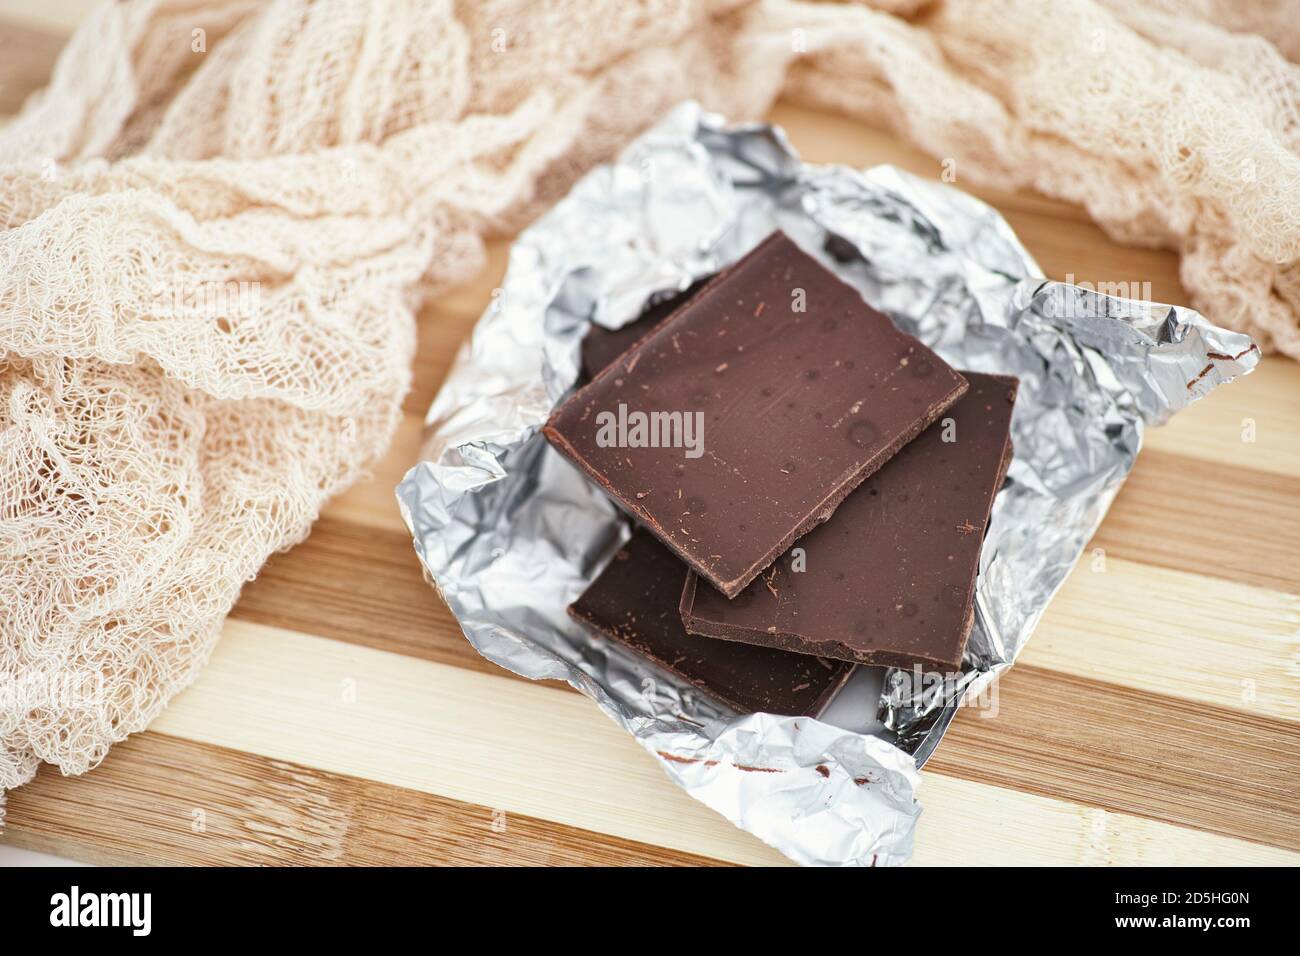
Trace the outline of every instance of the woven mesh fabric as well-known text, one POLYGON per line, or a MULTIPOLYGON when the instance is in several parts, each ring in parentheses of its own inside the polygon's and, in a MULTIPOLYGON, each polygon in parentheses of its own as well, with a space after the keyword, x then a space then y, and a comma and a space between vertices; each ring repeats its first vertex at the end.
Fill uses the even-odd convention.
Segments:
POLYGON ((0 691, 0 790, 22 784, 42 760, 77 774, 101 761, 112 743, 144 727, 201 668, 240 589, 271 553, 302 540, 326 498, 354 481, 388 444, 408 382, 418 296, 468 280, 482 266, 482 239, 515 230, 677 101, 691 96, 735 119, 761 117, 779 94, 891 128, 977 182, 1078 201, 1119 240, 1177 249, 1192 302, 1217 321, 1300 358, 1300 122, 1300 31, 1284 2, 1057 0, 1048 16, 1031 0, 895 0, 856 5, 736 0, 463 0, 137 0, 100 6, 68 43, 49 83, 0 132, 0 691))

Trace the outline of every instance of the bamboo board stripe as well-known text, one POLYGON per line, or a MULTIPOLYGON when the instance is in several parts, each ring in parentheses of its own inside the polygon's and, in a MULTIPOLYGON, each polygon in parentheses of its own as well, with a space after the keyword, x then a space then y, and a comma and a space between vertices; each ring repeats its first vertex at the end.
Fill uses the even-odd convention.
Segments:
POLYGON ((1300 594, 1300 567, 1295 536, 1285 532, 1294 529, 1300 497, 1300 479, 1234 466, 1198 467, 1196 461, 1154 449, 1143 451, 1092 544, 1124 559, 1300 594))
MULTIPOLYGON (((1283 719, 1300 719, 1300 699, 1297 695, 1297 661, 1300 657, 1300 596, 1130 562, 1108 555, 1103 561, 1086 554, 1050 607, 1024 654, 1025 664, 1150 692, 1283 719)), ((233 613, 239 619, 292 629, 489 673, 499 670, 474 652, 414 561, 409 535, 323 518, 305 543, 271 560, 256 581, 248 585, 233 613)))
MULTIPOLYGON (((202 681, 181 695, 155 724, 154 732, 296 764, 333 774, 352 776, 644 843, 735 862, 778 863, 780 856, 725 822, 672 784, 646 753, 583 697, 538 685, 266 627, 232 621, 202 681), (350 685, 357 696, 349 703, 343 695, 350 685)), ((1227 863, 1300 862, 1300 854, 1207 832, 1100 810, 997 786, 926 773, 922 838, 970 827, 959 845, 985 862, 1074 862, 1085 852, 1112 856, 1116 861, 1182 863, 1213 859, 1227 863), (1023 835, 1046 831, 1053 837, 1040 844, 1002 839, 1010 819, 1023 835)))
POLYGON ((1087 553, 1050 606, 1021 658, 1021 663, 1163 696, 1175 697, 1274 718, 1300 720, 1300 596, 1107 557, 1103 562, 1087 553))
POLYGON ((1225 465, 1300 479, 1300 365, 1289 360, 1273 357, 1264 359, 1249 376, 1219 390, 1179 414, 1162 426, 1145 430, 1144 448, 1216 465, 1225 465))
POLYGON ((1085 807, 1016 790, 928 773, 918 796, 925 808, 919 826, 913 865, 987 865, 1238 866, 1300 866, 1300 854, 1092 807, 1085 807))
MULTIPOLYGON (((1294 782, 1300 779, 1300 725, 1279 718, 1295 718, 1295 697, 1287 669, 1300 646, 1294 635, 1297 598, 1239 586, 1236 604, 1220 593, 1207 607, 1200 578, 1110 559, 1105 574, 1080 566, 1045 618, 1022 663, 1002 681, 999 719, 978 721, 977 736, 957 732, 967 725, 960 719, 949 737, 972 745, 960 748, 948 740, 940 750, 961 755, 931 765, 949 774, 1002 782, 1019 779, 1025 788, 1082 803, 1199 825, 1212 830, 1293 845, 1299 809, 1294 782), (1152 754, 1128 746, 1133 732, 1148 733, 1159 725, 1161 750, 1198 769, 1176 788, 1162 791, 1152 776, 1152 754), (1098 748, 1106 752, 1102 775, 1141 784, 1146 802, 1098 788, 1096 774, 1072 775, 1071 764, 1093 768, 1098 748), (1147 638, 1147 621, 1132 610, 1160 594, 1152 613, 1175 624, 1147 638), (1284 746, 1263 752, 1248 732, 1256 720, 1284 746), (1061 715, 1087 713, 1094 739, 1081 745, 1075 721, 1061 715), (984 749, 1020 755, 1011 766, 998 769, 984 749), (1087 678, 1089 669, 1124 679, 1113 684, 1087 678), (1225 786, 1239 794, 1236 802, 1220 802, 1225 786), (1274 636, 1290 626, 1292 638, 1274 636)), ((478 656, 409 561, 383 558, 387 550, 399 553, 408 545, 400 534, 386 550, 382 536, 323 519, 307 543, 274 561, 236 609, 238 619, 286 622, 300 632, 322 615, 332 623, 326 636, 492 675, 504 673, 478 656)))
MULTIPOLYGON (((933 764, 950 774, 1009 784, 1018 778, 1026 789, 1093 805, 1203 826, 1250 838, 1294 843, 1297 812, 1295 784, 1300 778, 1300 725, 1274 718, 1295 716, 1286 648, 1294 655, 1297 644, 1267 637, 1275 625, 1270 604, 1245 602, 1237 610, 1263 637, 1255 642, 1210 613, 1197 618, 1197 603, 1185 612, 1188 631, 1154 631, 1144 648, 1149 688, 1128 689, 1076 676, 1090 667, 1125 676, 1143 675, 1130 638, 1141 634, 1140 620, 1112 633, 1112 617, 1125 619, 1127 598, 1171 586, 1174 600, 1196 591, 1196 581, 1151 581, 1151 575, 1176 579, 1181 576, 1138 566, 1114 567, 1103 584, 1089 571, 1075 571, 1087 592, 1077 598, 1069 586, 1027 651, 1027 659, 1003 680, 999 718, 979 723, 980 735, 972 737, 959 720, 940 751, 960 756, 933 764), (1197 769, 1190 782, 1166 790, 1152 786, 1152 753, 1130 747, 1136 731, 1160 742, 1156 757, 1169 753, 1197 769), (1150 792, 1143 804, 1127 797, 1113 804, 1114 794, 1098 786, 1096 751, 1105 751, 1103 776, 1142 781, 1150 792), (1225 773, 1237 774, 1250 789, 1230 814, 1214 805, 1225 773), (1215 668, 1231 660, 1252 676, 1253 699, 1215 668), (1132 593, 1121 593, 1111 615, 1102 614, 1094 600, 1114 601, 1114 578, 1125 578, 1132 593), (1255 718, 1283 747, 1268 749, 1250 735, 1255 718), (1160 669, 1169 658, 1185 660, 1187 673, 1201 678, 1178 684, 1178 670, 1160 669), (1078 715, 1086 713, 1090 740, 1080 744, 1078 715), (1018 753, 1018 759, 999 766, 994 753, 1018 753), (1071 774, 1073 765, 1089 767, 1088 773, 1071 774), (1052 634, 1040 653, 1035 643, 1052 634)), ((387 606, 384 596, 401 596, 397 588, 377 580, 360 586, 374 612, 368 626, 346 604, 328 614, 337 628, 331 636, 495 675, 503 672, 478 657, 445 610, 431 609, 426 624, 407 619, 409 605, 400 599, 387 606), (415 649, 405 637, 415 629, 429 642, 415 649)), ((296 597, 290 579, 276 575, 263 592, 268 601, 295 600, 300 612, 254 604, 262 620, 289 619, 302 631, 304 608, 330 606, 330 581, 308 577, 312 591, 296 597)), ((340 574, 357 576, 356 545, 348 536, 329 562, 306 551, 302 574, 337 564, 340 574)), ((1167 783, 1177 777, 1174 768, 1156 760, 1167 783)), ((411 574, 408 589, 425 587, 411 574)))
POLYGON ((776 864, 781 856, 726 822, 675 786, 642 749, 586 698, 531 682, 476 672, 288 631, 231 621, 201 681, 178 697, 151 727, 156 732, 445 797, 636 841, 737 863, 776 864))
POLYGON ((1071 802, 1300 850, 1300 726, 1048 672, 1021 663, 1001 678, 996 716, 983 718, 978 710, 961 712, 927 766, 928 771, 1064 799, 1071 802))
MULTIPOLYGON (((429 795, 150 732, 119 746, 94 776, 63 780, 47 768, 30 787, 12 795, 8 831, 10 842, 51 853, 81 849, 83 858, 102 863, 329 863, 355 856, 373 863, 456 862, 646 862, 697 863, 698 859, 657 849, 648 854, 635 843, 429 795), (504 824, 503 832, 493 831, 494 820, 504 824)), ((1202 834, 1189 846, 1174 828, 1117 814, 927 774, 916 863, 1042 863, 1046 847, 1053 847, 1052 862, 1173 863, 1214 859, 1261 864, 1294 862, 1294 857, 1202 834), (1001 813, 1013 812, 1019 825, 1010 831, 989 824, 1001 813)))
POLYGON ((94 775, 61 779, 53 768, 44 767, 34 782, 11 796, 7 829, 13 843, 48 853, 74 853, 83 848, 94 849, 87 857, 100 864, 332 865, 358 858, 372 865, 562 865, 585 864, 642 865, 717 865, 717 861, 595 833, 360 778, 332 774, 231 749, 187 741, 149 731, 118 745, 94 775))

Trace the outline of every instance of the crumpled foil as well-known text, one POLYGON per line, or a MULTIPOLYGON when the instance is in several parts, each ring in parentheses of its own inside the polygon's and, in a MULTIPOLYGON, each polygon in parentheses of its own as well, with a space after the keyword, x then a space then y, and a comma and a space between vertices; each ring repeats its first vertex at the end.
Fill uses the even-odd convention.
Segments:
POLYGON ((1247 337, 1216 328, 1190 309, 1117 298, 1047 279, 998 213, 965 193, 885 166, 865 170, 801 164, 779 129, 759 124, 732 126, 686 103, 627 148, 615 163, 595 170, 514 243, 504 286, 480 321, 428 414, 426 450, 396 491, 421 560, 472 644, 487 658, 527 678, 560 678, 585 693, 657 758, 668 775, 692 795, 801 864, 903 864, 912 852, 919 772, 961 704, 1012 664, 1105 513, 1141 447, 1143 430, 1257 364, 1259 352, 1247 337), (635 319, 652 298, 680 290, 736 260, 778 227, 957 368, 1017 375, 1021 382, 1013 423, 1015 456, 995 505, 981 557, 974 624, 962 673, 939 690, 893 669, 882 678, 876 732, 854 733, 818 720, 763 714, 737 716, 617 645, 590 635, 564 612, 629 535, 626 518, 543 440, 538 429, 578 377, 580 341, 592 322, 612 329, 635 319))

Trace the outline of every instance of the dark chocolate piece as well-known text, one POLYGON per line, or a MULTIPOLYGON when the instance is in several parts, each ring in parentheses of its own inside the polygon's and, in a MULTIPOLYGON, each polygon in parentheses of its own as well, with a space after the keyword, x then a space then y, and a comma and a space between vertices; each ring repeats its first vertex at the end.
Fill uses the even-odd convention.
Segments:
POLYGON ((649 533, 638 529, 590 587, 568 610, 570 615, 636 651, 700 689, 704 693, 740 712, 764 712, 789 716, 818 716, 847 678, 854 666, 841 662, 690 635, 683 628, 678 607, 686 567, 649 533))
POLYGON ((545 429, 546 437, 683 560, 728 596, 733 596, 801 536, 829 517, 847 494, 941 414, 965 391, 966 382, 919 341, 905 334, 781 233, 775 233, 739 262, 713 279, 692 300, 555 410, 545 429))
POLYGON ((868 664, 909 667, 916 663, 955 671, 960 665, 972 622, 974 589, 982 542, 994 498, 1003 481, 1011 457, 1010 424, 1018 382, 1015 378, 964 372, 971 389, 943 418, 902 450, 844 501, 831 520, 800 540, 765 573, 732 601, 690 574, 681 597, 681 614, 687 630, 701 635, 868 664))
POLYGON ((583 340, 581 349, 582 363, 582 383, 588 381, 648 334, 686 302, 707 282, 707 278, 698 281, 682 292, 672 293, 646 307, 639 317, 618 329, 610 330, 593 324, 583 340))

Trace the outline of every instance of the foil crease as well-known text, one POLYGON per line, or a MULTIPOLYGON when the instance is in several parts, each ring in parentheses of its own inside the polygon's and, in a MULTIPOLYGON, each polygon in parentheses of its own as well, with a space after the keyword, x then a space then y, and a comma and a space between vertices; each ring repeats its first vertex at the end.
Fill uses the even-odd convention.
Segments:
POLYGON ((921 765, 930 756, 957 710, 1013 663, 1107 510, 1141 447, 1143 430, 1257 364, 1258 351, 1248 337, 1218 329, 1190 309, 1119 298, 1048 280, 999 214, 964 192, 885 166, 864 170, 802 164, 778 128, 762 124, 732 125, 688 102, 574 187, 571 194, 521 235, 512 248, 507 275, 428 412, 425 450, 396 490, 419 557, 471 643, 484 656, 523 677, 565 679, 635 737, 688 793, 801 864, 900 865, 912 853, 921 765), (882 675, 876 730, 861 734, 812 719, 760 714, 737 716, 624 649, 588 634, 564 612, 629 535, 626 518, 543 440, 538 429, 578 377, 580 341, 592 322, 614 329, 636 318, 648 302, 728 265, 778 227, 957 368, 1017 375, 1022 381, 1013 422, 1014 458, 995 506, 981 557, 973 628, 962 672, 937 690, 896 669, 882 675))

